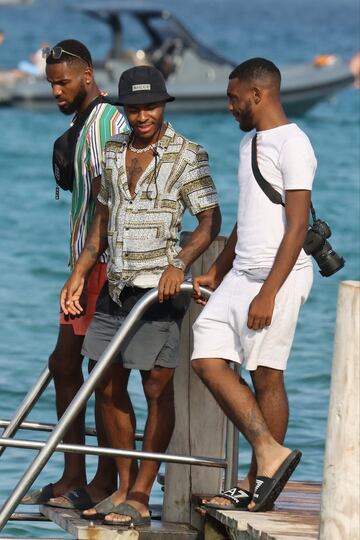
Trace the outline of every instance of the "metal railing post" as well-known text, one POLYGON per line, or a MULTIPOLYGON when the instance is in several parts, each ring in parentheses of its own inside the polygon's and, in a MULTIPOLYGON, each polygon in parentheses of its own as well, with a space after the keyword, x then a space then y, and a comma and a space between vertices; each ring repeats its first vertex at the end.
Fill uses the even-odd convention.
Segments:
POLYGON ((239 433, 238 429, 234 426, 233 446, 232 449, 232 463, 231 480, 231 484, 230 488, 237 485, 238 477, 239 455, 239 433))
MULTIPOLYGON (((229 489, 237 484, 238 464, 239 458, 238 459, 239 443, 239 432, 238 430, 231 420, 227 416, 226 423, 226 458, 228 465, 225 471, 224 486, 224 490, 229 489)), ((231 366, 235 373, 239 374, 239 365, 233 363, 231 366)))
POLYGON ((237 485, 238 477, 238 464, 239 460, 238 456, 239 448, 239 432, 233 423, 227 418, 226 423, 226 459, 228 465, 225 470, 224 487, 225 490, 229 489, 237 485))
MULTIPOLYGON (((99 360, 87 379, 83 384, 54 429, 45 446, 39 453, 20 480, 11 494, 5 502, 0 513, 0 530, 2 530, 12 513, 34 481, 46 464, 71 423, 84 406, 104 372, 107 367, 136 322, 142 315, 150 305, 156 301, 158 293, 157 289, 152 289, 142 297, 139 301, 133 308, 112 340, 106 348, 99 360)), ((183 283, 181 286, 181 292, 191 293, 193 288, 191 283, 183 283)), ((204 297, 209 297, 212 293, 201 286, 201 291, 204 297)))
MULTIPOLYGON (((27 394, 22 402, 19 406, 9 424, 1 435, 1 438, 8 438, 14 436, 23 420, 32 409, 49 383, 52 377, 47 366, 46 367, 31 390, 27 394)), ((7 447, 3 446, 0 449, 0 457, 7 447)))
POLYGON ((235 426, 227 416, 226 421, 226 453, 227 467, 225 471, 224 486, 224 490, 230 489, 232 485, 233 473, 233 453, 235 430, 235 426))
MULTIPOLYGON (((49 424, 34 422, 23 422, 19 425, 18 429, 49 432, 52 432, 56 425, 57 424, 49 424)), ((85 426, 85 436, 97 436, 96 429, 92 427, 85 426)), ((139 441, 143 440, 143 432, 135 432, 135 440, 139 441)), ((0 422, 0 427, 7 427, 10 423, 9 421, 1 419, 0 422)), ((7 446, 2 444, 2 439, 4 439, 3 435, 0 439, 0 446, 7 446)))
MULTIPOLYGON (((234 426, 233 446, 232 453, 233 451, 232 465, 231 486, 237 486, 238 477, 239 457, 239 430, 234 426)), ((240 376, 241 365, 235 364, 234 371, 240 376)))

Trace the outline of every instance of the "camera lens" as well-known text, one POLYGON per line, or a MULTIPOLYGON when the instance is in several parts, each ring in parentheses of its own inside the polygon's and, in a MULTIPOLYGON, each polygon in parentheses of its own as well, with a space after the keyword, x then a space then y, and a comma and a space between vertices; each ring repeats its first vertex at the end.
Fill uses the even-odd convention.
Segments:
POLYGON ((339 270, 344 266, 345 262, 344 258, 338 255, 332 248, 329 242, 325 241, 325 243, 322 249, 313 255, 316 261, 319 266, 321 275, 328 277, 332 275, 339 270))

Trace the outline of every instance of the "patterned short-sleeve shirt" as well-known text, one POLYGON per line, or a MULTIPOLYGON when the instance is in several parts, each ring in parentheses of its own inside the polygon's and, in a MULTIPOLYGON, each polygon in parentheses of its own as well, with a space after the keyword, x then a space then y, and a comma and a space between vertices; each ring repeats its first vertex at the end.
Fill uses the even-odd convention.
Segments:
MULTIPOLYGON (((129 131, 124 117, 116 107, 107 103, 99 103, 92 111, 79 135, 76 147, 74 166, 74 178, 70 219, 70 267, 73 267, 84 246, 87 233, 94 214, 95 204, 92 195, 92 180, 101 175, 103 149, 107 139, 116 134, 129 131)), ((100 257, 100 262, 106 262, 105 254, 100 257)))
POLYGON ((157 147, 158 157, 154 157, 137 183, 134 197, 130 196, 125 165, 126 151, 129 135, 118 135, 113 137, 106 143, 101 188, 98 198, 101 203, 108 206, 109 212, 108 234, 109 252, 108 268, 109 288, 112 298, 118 302, 120 293, 124 286, 145 282, 150 286, 156 286, 163 271, 180 251, 178 234, 181 227, 181 218, 186 208, 194 215, 206 210, 218 206, 218 197, 209 169, 208 156, 203 147, 190 141, 176 131, 169 124, 157 147))

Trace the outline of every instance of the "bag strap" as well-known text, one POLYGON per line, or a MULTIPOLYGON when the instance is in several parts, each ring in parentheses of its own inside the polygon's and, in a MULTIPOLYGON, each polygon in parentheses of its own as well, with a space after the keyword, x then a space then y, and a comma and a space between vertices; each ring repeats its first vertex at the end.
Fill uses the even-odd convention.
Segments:
POLYGON ((77 115, 74 122, 71 127, 56 140, 54 144, 53 155, 53 170, 56 182, 55 197, 58 201, 60 197, 59 186, 63 189, 72 191, 73 185, 73 175, 76 147, 79 136, 81 131, 92 111, 99 103, 111 103, 104 95, 100 94, 94 99, 90 103, 86 109, 77 115), (59 167, 55 159, 56 152, 55 147, 65 137, 64 145, 67 147, 62 151, 68 160, 69 168, 71 171, 71 179, 69 178, 61 182, 58 173, 59 167))
MULTIPOLYGON (((259 186, 268 198, 275 204, 280 204, 285 208, 285 204, 282 199, 280 193, 275 190, 271 185, 262 175, 258 166, 257 157, 257 134, 255 134, 252 140, 252 153, 251 157, 252 169, 254 176, 259 186)), ((316 213, 314 208, 312 202, 310 202, 310 208, 313 221, 317 220, 316 219, 316 213)))
POLYGON ((106 101, 106 100, 103 95, 99 95, 94 99, 91 102, 85 110, 77 115, 73 125, 72 127, 75 134, 76 132, 76 139, 79 134, 87 120, 92 110, 100 103, 102 103, 106 101))

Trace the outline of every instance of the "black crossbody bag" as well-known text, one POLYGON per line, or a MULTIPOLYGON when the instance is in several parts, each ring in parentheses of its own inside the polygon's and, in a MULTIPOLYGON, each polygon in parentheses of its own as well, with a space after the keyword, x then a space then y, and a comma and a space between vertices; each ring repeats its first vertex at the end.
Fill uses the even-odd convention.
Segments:
MULTIPOLYGON (((311 201, 310 206, 313 224, 309 224, 309 228, 304 243, 303 248, 306 253, 313 256, 320 268, 320 274, 326 277, 330 276, 339 270, 344 266, 345 262, 344 258, 338 255, 332 248, 330 244, 327 240, 331 235, 331 230, 328 224, 324 221, 317 219, 315 209, 311 201)), ((259 186, 268 198, 275 204, 279 204, 285 207, 285 203, 282 199, 281 194, 275 190, 272 186, 262 175, 259 169, 257 159, 257 135, 255 134, 252 140, 251 161, 253 174, 259 186)))
MULTIPOLYGON (((97 98, 95 98, 83 112, 78 114, 72 126, 59 137, 54 143, 52 160, 53 172, 57 185, 64 190, 72 192, 73 188, 74 174, 74 165, 76 146, 79 135, 85 123, 91 112, 99 103, 106 102, 106 98, 100 94, 97 98)), ((56 189, 56 198, 59 198, 58 186, 56 189)))

